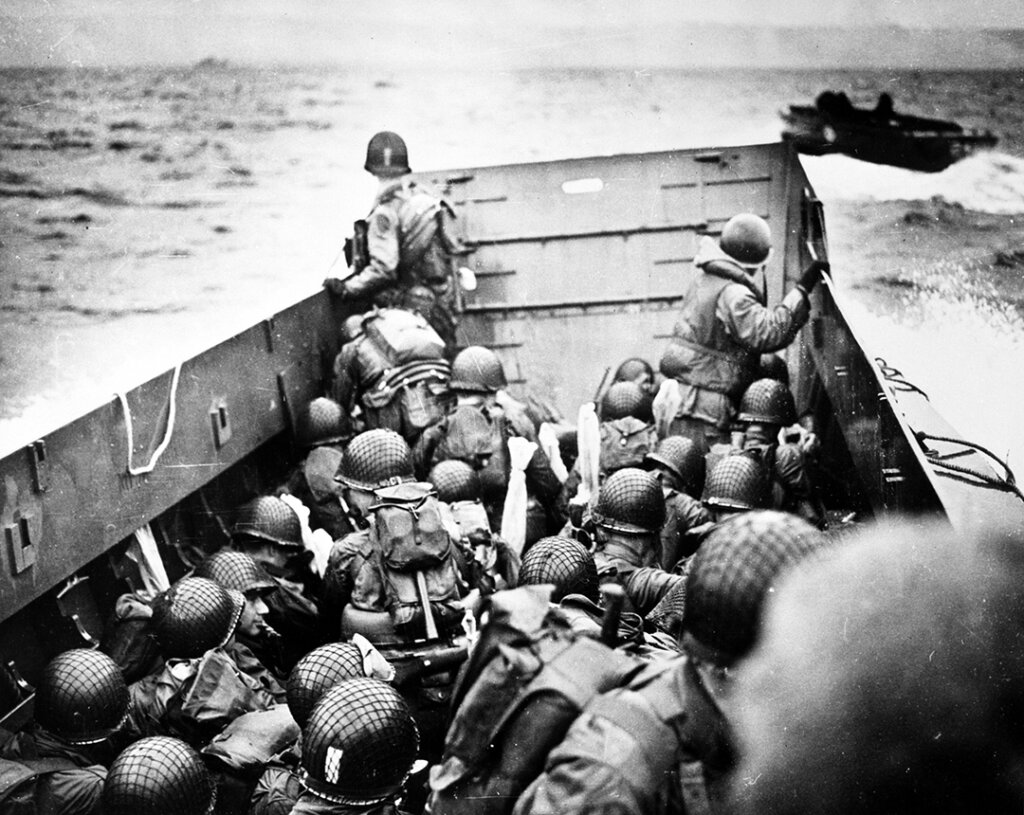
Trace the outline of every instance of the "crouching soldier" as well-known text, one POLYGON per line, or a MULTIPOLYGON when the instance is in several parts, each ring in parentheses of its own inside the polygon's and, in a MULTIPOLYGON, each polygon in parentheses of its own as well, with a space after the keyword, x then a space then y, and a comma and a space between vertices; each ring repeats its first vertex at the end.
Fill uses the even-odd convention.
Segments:
POLYGON ((665 519, 665 502, 660 482, 652 473, 634 468, 625 468, 613 474, 602 484, 597 502, 592 512, 597 544, 595 555, 601 582, 618 582, 625 590, 628 610, 644 615, 656 605, 664 594, 684 579, 679 575, 669 573, 660 568, 660 531, 665 519))
POLYGON ((418 730, 407 704, 394 689, 379 680, 368 678, 355 678, 340 682, 325 693, 313 710, 302 734, 302 765, 305 790, 291 811, 293 815, 397 815, 399 802, 417 756, 419 744, 418 730))
POLYGON ((48 663, 36 688, 35 705, 35 725, 30 731, 12 734, 0 728, 0 811, 7 813, 91 813, 96 811, 109 765, 127 738, 121 731, 129 714, 130 696, 120 670, 111 658, 100 652, 87 649, 73 649, 60 654, 48 663))
POLYGON ((797 514, 820 529, 825 524, 825 513, 811 479, 804 452, 799 444, 780 441, 780 434, 783 429, 794 424, 797 418, 792 394, 786 385, 774 379, 766 378, 753 382, 744 393, 740 406, 739 420, 743 428, 742 451, 758 460, 765 472, 770 501, 773 508, 797 514))
POLYGON ((377 429, 358 435, 348 447, 338 478, 345 486, 345 498, 366 518, 367 527, 334 543, 325 580, 325 597, 331 609, 340 609, 340 628, 343 638, 362 633, 402 674, 413 665, 429 666, 429 675, 419 676, 402 685, 422 727, 426 743, 433 744, 443 739, 447 703, 453 679, 452 668, 466 656, 462 625, 466 611, 460 599, 468 592, 456 560, 456 544, 445 527, 435 489, 429 483, 413 481, 411 451, 402 437, 390 430, 377 429))
POLYGON ((263 597, 268 609, 264 616, 268 624, 281 635, 283 648, 283 668, 288 671, 300 657, 326 640, 320 620, 319 602, 323 581, 310 569, 314 554, 303 546, 301 520, 293 508, 280 498, 272 496, 260 496, 242 506, 232 530, 232 547, 248 555, 273 578, 277 588, 263 597))
POLYGON ((543 774, 517 799, 515 815, 568 812, 581 813, 629 812, 641 815, 702 814, 720 811, 735 753, 730 722, 729 692, 734 666, 750 651, 758 635, 762 605, 782 574, 822 544, 822 534, 796 517, 768 511, 745 514, 719 527, 698 550, 687 579, 682 657, 651 664, 624 688, 610 691, 591 700, 570 728, 562 743, 550 753, 543 774))
POLYGON ((102 797, 102 812, 106 815, 142 815, 146 813, 190 813, 196 815, 212 815, 217 809, 217 798, 215 784, 198 754, 181 740, 171 737, 154 736, 141 739, 120 754, 112 766, 105 782, 102 797))
POLYGON ((666 507, 666 519, 660 534, 662 568, 671 571, 679 561, 692 555, 699 544, 699 538, 690 532, 712 521, 710 514, 702 505, 699 499, 705 481, 705 460, 697 446, 690 440, 681 436, 669 436, 658 443, 657 447, 644 458, 644 467, 655 473, 662 485, 666 507))
POLYGON ((174 735, 198 747, 206 743, 234 719, 248 711, 268 709, 284 699, 284 690, 248 650, 234 641, 235 633, 245 611, 245 599, 239 592, 228 590, 205 578, 185 577, 154 600, 151 630, 166 661, 162 670, 129 686, 132 702, 131 722, 138 735, 174 735))

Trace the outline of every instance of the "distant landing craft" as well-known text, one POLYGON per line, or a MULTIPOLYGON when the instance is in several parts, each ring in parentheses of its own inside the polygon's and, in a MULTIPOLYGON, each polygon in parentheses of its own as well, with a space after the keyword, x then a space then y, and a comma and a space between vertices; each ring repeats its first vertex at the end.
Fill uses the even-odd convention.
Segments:
POLYGON ((927 172, 938 172, 978 150, 995 146, 998 138, 989 130, 966 129, 955 122, 895 113, 891 95, 882 92, 874 109, 854 107, 845 93, 827 91, 818 95, 814 106, 790 105, 788 112, 779 112, 786 125, 781 138, 793 143, 799 152, 815 155, 842 153, 864 161, 901 167, 927 172))

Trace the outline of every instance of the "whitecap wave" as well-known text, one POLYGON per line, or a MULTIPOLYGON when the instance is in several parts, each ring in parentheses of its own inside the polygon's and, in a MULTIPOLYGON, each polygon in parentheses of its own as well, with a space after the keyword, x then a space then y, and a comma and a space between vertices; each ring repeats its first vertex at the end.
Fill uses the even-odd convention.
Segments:
POLYGON ((805 169, 818 195, 825 200, 873 201, 928 200, 935 198, 975 211, 996 214, 1011 214, 1024 213, 1024 159, 995 151, 982 151, 952 165, 940 173, 926 173, 864 162, 842 155, 803 157, 805 169))

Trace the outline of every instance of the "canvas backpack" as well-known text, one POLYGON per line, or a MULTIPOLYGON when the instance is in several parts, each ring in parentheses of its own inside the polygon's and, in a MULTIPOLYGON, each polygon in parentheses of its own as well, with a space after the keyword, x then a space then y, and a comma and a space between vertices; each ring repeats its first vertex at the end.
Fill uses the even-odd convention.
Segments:
POLYGON ((548 601, 549 589, 532 586, 496 593, 491 599, 491 616, 455 688, 452 703, 454 716, 447 734, 442 762, 430 770, 430 810, 433 815, 495 815, 511 813, 519 794, 542 772, 549 751, 559 744, 582 709, 595 695, 624 684, 640 669, 640 662, 621 652, 612 650, 596 640, 576 633, 558 611, 550 608, 548 601))
POLYGON ((376 501, 371 507, 370 541, 379 552, 386 605, 397 631, 415 638, 434 638, 461 622, 463 611, 459 598, 459 576, 452 545, 433 486, 425 482, 409 482, 375 490, 376 501))
POLYGON ((616 420, 603 422, 600 426, 601 445, 600 450, 600 469, 603 474, 609 474, 625 467, 641 467, 647 454, 655 450, 658 440, 654 425, 642 421, 632 416, 627 416, 616 420))

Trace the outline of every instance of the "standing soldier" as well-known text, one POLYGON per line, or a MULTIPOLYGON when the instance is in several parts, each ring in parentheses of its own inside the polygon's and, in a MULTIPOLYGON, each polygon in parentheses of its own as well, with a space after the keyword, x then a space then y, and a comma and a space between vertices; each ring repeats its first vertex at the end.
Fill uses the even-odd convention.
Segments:
POLYGON ((728 433, 741 395, 756 376, 761 354, 787 347, 809 316, 808 295, 828 266, 818 260, 810 265, 795 288, 775 308, 768 308, 764 269, 771 254, 771 234, 767 222, 755 215, 743 212, 727 222, 717 243, 705 235, 694 262, 699 272, 686 294, 670 346, 660 361, 660 370, 666 377, 655 403, 661 435, 685 435, 699 445, 729 442, 728 433))
MULTIPOLYGON (((332 293, 346 299, 371 298, 378 306, 396 306, 402 301, 404 293, 415 286, 427 287, 429 305, 424 304, 423 313, 448 346, 454 345, 457 320, 458 282, 454 272, 453 258, 455 244, 445 221, 454 217, 450 207, 443 201, 421 189, 414 181, 405 177, 410 171, 406 143, 397 133, 383 131, 374 135, 368 144, 365 169, 378 178, 380 184, 375 202, 366 224, 365 266, 354 265, 346 278, 328 278, 324 284, 332 293)), ((353 252, 354 258, 363 252, 353 252)))

